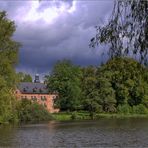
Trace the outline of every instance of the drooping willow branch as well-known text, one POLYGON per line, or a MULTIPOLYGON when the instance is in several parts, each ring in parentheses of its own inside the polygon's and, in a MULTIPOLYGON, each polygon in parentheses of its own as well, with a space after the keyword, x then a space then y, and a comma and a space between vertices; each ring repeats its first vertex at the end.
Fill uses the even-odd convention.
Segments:
POLYGON ((148 1, 136 0, 115 0, 114 7, 112 13, 112 15, 107 25, 103 26, 97 26, 96 29, 96 36, 91 39, 90 44, 91 47, 95 47, 96 45, 103 44, 109 44, 109 54, 111 58, 116 57, 126 56, 129 55, 133 55, 137 56, 137 57, 141 63, 146 64, 148 61, 148 1))

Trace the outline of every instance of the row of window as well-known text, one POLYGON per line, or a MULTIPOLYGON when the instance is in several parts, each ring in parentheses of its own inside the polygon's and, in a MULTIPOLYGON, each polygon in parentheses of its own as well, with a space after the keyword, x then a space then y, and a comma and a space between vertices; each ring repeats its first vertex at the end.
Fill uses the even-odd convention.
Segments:
MULTIPOLYGON (((41 96, 41 100, 44 101, 48 100, 47 99, 46 96, 41 96)), ((35 96, 31 96, 31 99, 34 101, 38 100, 37 99, 37 97, 35 96)), ((27 99, 27 96, 21 96, 22 99, 27 99)))

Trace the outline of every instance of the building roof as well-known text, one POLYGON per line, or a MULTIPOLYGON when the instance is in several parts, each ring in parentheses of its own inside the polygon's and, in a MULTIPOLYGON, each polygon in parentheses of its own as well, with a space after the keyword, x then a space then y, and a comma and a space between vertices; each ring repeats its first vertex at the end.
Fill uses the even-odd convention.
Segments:
POLYGON ((18 89, 19 89, 21 93, 28 94, 28 93, 30 94, 34 93, 32 94, 49 94, 49 92, 46 85, 44 83, 40 83, 26 82, 21 82, 20 84, 19 82, 18 89))

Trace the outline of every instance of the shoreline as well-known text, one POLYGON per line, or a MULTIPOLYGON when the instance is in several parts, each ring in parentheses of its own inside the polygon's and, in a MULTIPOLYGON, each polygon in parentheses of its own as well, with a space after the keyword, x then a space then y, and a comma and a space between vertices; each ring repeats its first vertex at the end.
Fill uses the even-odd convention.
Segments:
POLYGON ((93 118, 92 119, 90 115, 89 114, 89 113, 70 112, 69 113, 63 112, 59 112, 61 113, 56 113, 52 114, 52 115, 54 119, 54 120, 59 121, 70 121, 74 120, 72 121, 77 120, 97 120, 101 118, 115 118, 117 119, 120 118, 118 119, 123 118, 148 118, 148 114, 125 114, 113 113, 115 114, 103 113, 95 114, 93 118))
POLYGON ((101 118, 108 119, 125 119, 130 118, 128 119, 135 118, 148 118, 148 114, 122 114, 116 113, 112 114, 108 113, 101 113, 95 114, 93 118, 92 118, 88 112, 60 112, 58 113, 53 113, 51 114, 52 118, 51 120, 43 121, 35 121, 19 122, 19 121, 15 123, 11 123, 7 122, 0 123, 0 126, 4 125, 8 125, 23 124, 30 123, 35 124, 47 122, 52 121, 79 121, 92 120, 96 121, 95 120, 103 119, 101 118))

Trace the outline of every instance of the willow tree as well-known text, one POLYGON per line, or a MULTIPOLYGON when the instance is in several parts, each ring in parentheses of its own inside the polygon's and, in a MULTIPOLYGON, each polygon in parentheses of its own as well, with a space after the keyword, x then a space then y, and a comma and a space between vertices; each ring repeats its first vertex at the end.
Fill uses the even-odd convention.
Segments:
POLYGON ((130 55, 134 56, 134 58, 138 59, 141 63, 146 64, 148 61, 148 9, 148 1, 146 0, 115 0, 114 2, 114 6, 111 17, 109 21, 106 25, 102 26, 97 26, 96 29, 96 36, 91 39, 90 46, 93 47, 100 44, 108 44, 109 46, 109 52, 110 58, 130 55))
POLYGON ((17 62, 17 57, 19 45, 17 42, 12 39, 14 38, 12 38, 15 31, 16 27, 13 21, 9 20, 7 17, 6 12, 2 11, 4 12, 0 12, 0 122, 7 122, 14 119, 15 117, 15 100, 13 96, 14 88, 15 90, 16 76, 14 67, 17 62))

